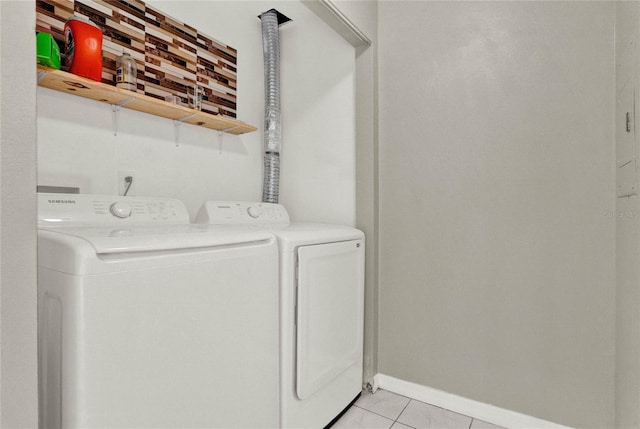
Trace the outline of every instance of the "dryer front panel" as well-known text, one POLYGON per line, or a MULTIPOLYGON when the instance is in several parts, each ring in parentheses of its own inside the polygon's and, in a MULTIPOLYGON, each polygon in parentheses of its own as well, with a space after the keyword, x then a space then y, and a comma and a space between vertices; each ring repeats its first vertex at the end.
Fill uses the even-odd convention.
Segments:
POLYGON ((298 285, 297 289, 296 342, 296 394, 302 401, 317 392, 350 367, 361 365, 363 356, 364 269, 364 243, 361 239, 341 242, 329 243, 298 247, 297 254, 298 285))

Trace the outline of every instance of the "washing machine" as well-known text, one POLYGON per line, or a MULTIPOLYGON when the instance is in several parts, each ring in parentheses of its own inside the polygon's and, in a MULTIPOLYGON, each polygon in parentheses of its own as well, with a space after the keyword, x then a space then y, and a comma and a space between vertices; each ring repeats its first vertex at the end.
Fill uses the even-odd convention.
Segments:
POLYGON ((279 419, 278 247, 271 233, 240 226, 193 225, 182 202, 172 199, 60 194, 38 194, 38 267, 40 428, 241 428, 278 427, 279 419))
POLYGON ((220 201, 211 201, 204 204, 195 222, 207 224, 230 225, 252 225, 257 229, 270 231, 277 238, 280 256, 280 416, 282 428, 323 428, 333 421, 361 393, 363 377, 364 252, 364 236, 361 231, 347 226, 326 224, 290 223, 286 209, 280 204, 220 201))

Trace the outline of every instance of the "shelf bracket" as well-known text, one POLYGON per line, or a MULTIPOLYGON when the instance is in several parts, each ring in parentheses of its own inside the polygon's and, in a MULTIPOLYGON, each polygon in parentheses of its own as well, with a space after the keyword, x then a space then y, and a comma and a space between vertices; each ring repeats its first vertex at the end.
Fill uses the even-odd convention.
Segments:
POLYGON ((175 121, 179 122, 183 122, 197 115, 199 113, 193 113, 177 119, 175 121))
POLYGON ((218 136, 218 141, 219 155, 222 155, 222 148, 223 144, 224 132, 223 130, 220 130, 217 132, 218 136))
POLYGON ((176 146, 177 148, 179 145, 179 134, 180 124, 193 117, 197 115, 199 113, 194 113, 175 119, 174 122, 174 138, 176 146))
POLYGON ((240 127, 239 125, 235 125, 221 130, 219 130, 219 133, 225 133, 240 127))
POLYGON ((223 138, 225 134, 226 133, 232 130, 240 127, 239 125, 236 125, 223 129, 217 131, 218 137, 219 154, 222 155, 223 138))
POLYGON ((119 117, 119 109, 135 99, 135 97, 130 97, 128 98, 123 100, 117 103, 115 103, 111 105, 112 111, 112 125, 114 133, 114 136, 117 136, 119 117))
POLYGON ((180 126, 182 122, 178 119, 177 119, 173 121, 174 123, 174 140, 176 147, 179 147, 179 138, 180 126))

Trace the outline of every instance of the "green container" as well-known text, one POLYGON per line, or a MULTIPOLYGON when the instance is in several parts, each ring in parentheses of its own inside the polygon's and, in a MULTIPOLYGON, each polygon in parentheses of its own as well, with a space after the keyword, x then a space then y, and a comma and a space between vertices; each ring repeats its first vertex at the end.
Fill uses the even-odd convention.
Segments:
POLYGON ((37 50, 37 62, 48 67, 56 69, 60 69, 61 65, 60 53, 58 45, 52 35, 48 33, 41 32, 36 34, 37 50))

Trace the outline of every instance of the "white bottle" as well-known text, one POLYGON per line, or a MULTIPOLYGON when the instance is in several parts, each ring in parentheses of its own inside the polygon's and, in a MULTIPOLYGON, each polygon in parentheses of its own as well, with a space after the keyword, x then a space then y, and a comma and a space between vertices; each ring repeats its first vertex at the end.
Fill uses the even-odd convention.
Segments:
POLYGON ((135 60, 127 53, 123 53, 118 59, 116 63, 116 87, 132 91, 137 91, 137 68, 135 60))

